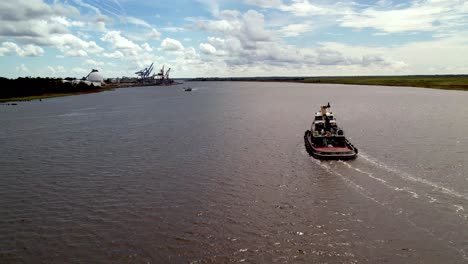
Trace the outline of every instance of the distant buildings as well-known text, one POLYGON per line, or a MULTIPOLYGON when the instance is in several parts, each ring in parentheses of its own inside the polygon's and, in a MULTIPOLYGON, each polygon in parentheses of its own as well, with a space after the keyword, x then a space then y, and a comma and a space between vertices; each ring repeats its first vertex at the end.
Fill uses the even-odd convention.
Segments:
POLYGON ((97 69, 92 69, 92 71, 83 79, 85 80, 70 80, 72 81, 66 80, 62 80, 63 83, 69 82, 73 84, 73 85, 77 85, 81 83, 87 84, 88 85, 92 85, 97 87, 101 87, 101 86, 104 81, 104 79, 97 69))

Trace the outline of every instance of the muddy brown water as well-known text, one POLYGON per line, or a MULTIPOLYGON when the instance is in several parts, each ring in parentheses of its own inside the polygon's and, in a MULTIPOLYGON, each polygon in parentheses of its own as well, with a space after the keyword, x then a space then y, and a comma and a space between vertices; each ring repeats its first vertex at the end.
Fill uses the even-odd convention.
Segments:
POLYGON ((0 109, 0 263, 7 263, 393 263, 468 263, 468 92, 392 87, 240 82, 196 82, 172 87, 145 87, 20 103, 0 109), (327 102, 331 103, 334 114, 349 139, 361 151, 354 161, 319 161, 309 157, 303 146, 303 134, 310 126, 314 112, 327 102), (187 84, 194 89, 189 93, 182 91, 187 84))

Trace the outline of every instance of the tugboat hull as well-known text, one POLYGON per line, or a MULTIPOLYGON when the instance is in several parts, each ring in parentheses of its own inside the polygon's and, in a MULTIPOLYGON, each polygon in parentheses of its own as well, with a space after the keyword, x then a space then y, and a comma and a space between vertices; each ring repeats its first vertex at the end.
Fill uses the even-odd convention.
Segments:
POLYGON ((346 160, 355 159, 358 153, 358 149, 351 144, 346 138, 344 147, 327 147, 329 146, 321 147, 315 146, 312 142, 312 135, 310 131, 311 130, 307 130, 304 135, 305 148, 309 154, 313 157, 317 159, 328 160, 346 160))

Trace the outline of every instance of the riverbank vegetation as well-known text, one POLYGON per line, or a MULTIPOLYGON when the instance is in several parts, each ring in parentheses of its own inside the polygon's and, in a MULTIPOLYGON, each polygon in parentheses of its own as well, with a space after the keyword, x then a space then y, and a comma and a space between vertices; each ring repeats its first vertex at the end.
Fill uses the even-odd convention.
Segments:
POLYGON ((250 81, 273 82, 288 82, 311 83, 345 84, 358 85, 392 86, 400 86, 415 87, 439 89, 452 90, 464 90, 468 91, 468 75, 423 75, 419 76, 361 76, 339 77, 257 77, 209 78, 196 78, 191 81, 250 81))
MULTIPOLYGON (((468 75, 423 75, 421 76, 363 76, 341 77, 257 77, 197 78, 189 80, 191 81, 251 81, 274 82, 324 83, 333 84, 367 85, 384 86, 400 86, 417 87, 450 90, 463 90, 468 91, 468 75)), ((45 98, 72 95, 77 94, 98 92, 115 88, 139 85, 143 84, 114 84, 101 87, 97 87, 83 83, 73 84, 70 82, 65 82, 61 79, 53 78, 34 78, 28 77, 13 79, 9 79, 0 77, 0 102, 33 100, 45 98)), ((75 80, 72 78, 66 78, 65 80, 70 81, 75 80)))
POLYGON ((318 77, 306 78, 300 82, 309 83, 322 83, 341 84, 364 85, 389 86, 403 86, 427 88, 431 88, 449 90, 468 90, 468 75, 450 75, 442 76, 436 75, 438 76, 379 76, 345 77, 318 77))
MULTIPOLYGON (((62 79, 50 78, 33 78, 29 77, 13 79, 9 79, 0 77, 0 102, 13 101, 19 101, 32 100, 44 98, 63 96, 77 94, 97 92, 105 90, 105 88, 100 87, 96 87, 93 85, 88 85, 84 83, 73 84, 70 82, 63 82, 62 79)), ((74 79, 68 78, 66 79, 70 81, 74 79)))

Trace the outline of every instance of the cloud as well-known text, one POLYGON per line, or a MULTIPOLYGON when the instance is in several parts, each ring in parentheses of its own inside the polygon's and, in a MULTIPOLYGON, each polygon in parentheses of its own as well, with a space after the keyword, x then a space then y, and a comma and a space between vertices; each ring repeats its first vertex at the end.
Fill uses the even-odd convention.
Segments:
POLYGON ((243 34, 248 40, 255 41, 270 41, 272 34, 266 30, 265 31, 264 24, 264 18, 263 14, 253 10, 248 10, 243 16, 243 23, 241 29, 243 34))
POLYGON ((16 67, 16 71, 21 73, 25 73, 29 72, 29 71, 28 67, 24 64, 20 64, 20 65, 16 67))
MULTIPOLYGON (((337 25, 350 28, 358 29, 371 28, 384 33, 449 31, 456 29, 462 29, 468 27, 468 4, 464 1, 442 0, 422 0, 396 3, 389 0, 379 0, 375 4, 365 6, 357 4, 353 2, 345 2, 327 3, 327 1, 293 0, 288 3, 283 3, 283 1, 255 0, 245 0, 247 4, 260 6, 265 8, 274 9, 292 14, 292 21, 294 18, 313 17, 314 24, 337 25)), ((305 23, 301 21, 300 23, 290 23, 290 26, 284 26, 280 32, 289 34, 286 36, 296 36, 304 32, 306 24, 309 24, 309 29, 311 29, 310 23, 305 23), (294 27, 299 30, 298 25, 302 25, 301 31, 288 31, 289 27, 294 27)))
POLYGON ((245 0, 245 3, 250 5, 254 5, 262 7, 266 7, 271 8, 280 6, 283 4, 281 0, 245 0))
POLYGON ((211 55, 215 55, 217 51, 215 47, 210 44, 206 43, 201 43, 199 47, 200 51, 205 54, 211 55))
POLYGON ((240 12, 236 10, 224 10, 220 12, 218 16, 220 19, 229 20, 233 20, 237 19, 240 15, 240 12))
POLYGON ((181 32, 186 30, 185 28, 181 27, 166 27, 162 28, 163 31, 172 32, 181 32))
POLYGON ((115 48, 120 50, 129 51, 138 51, 142 49, 138 46, 138 45, 133 42, 122 36, 120 31, 109 31, 102 36, 101 40, 109 43, 115 48))
POLYGON ((161 34, 157 29, 153 28, 150 29, 145 31, 139 31, 141 32, 136 31, 132 31, 132 34, 127 34, 128 38, 134 41, 149 41, 155 39, 159 39, 161 35, 161 34))
POLYGON ((317 64, 322 65, 346 65, 350 64, 348 60, 339 52, 335 50, 325 49, 321 49, 323 50, 318 50, 317 63, 317 64))
POLYGON ((120 51, 116 51, 112 53, 103 53, 103 56, 107 58, 112 58, 116 59, 123 58, 124 56, 124 54, 120 51))
POLYGON ((3 21, 0 24, 0 36, 6 37, 39 39, 47 37, 54 34, 64 34, 68 33, 67 27, 62 24, 58 23, 48 20, 22 20, 18 21, 14 21, 8 22, 3 21))
POLYGON ((62 25, 68 28, 73 27, 84 27, 85 25, 86 24, 82 21, 74 21, 62 16, 55 16, 50 18, 51 21, 62 25))
POLYGON ((147 43, 145 43, 140 46, 145 50, 149 52, 153 51, 152 47, 147 43))
POLYGON ((286 12, 290 12, 297 16, 301 16, 322 15, 327 15, 336 13, 336 10, 333 9, 327 6, 323 6, 317 5, 311 3, 307 0, 296 0, 290 5, 280 5, 278 8, 282 11, 286 12))
POLYGON ((84 57, 88 55, 88 53, 98 53, 103 51, 104 49, 98 45, 93 41, 85 41, 71 34, 63 34, 59 35, 54 35, 48 38, 43 44, 47 45, 51 45, 57 48, 63 52, 65 56, 73 56, 84 57))
POLYGON ((35 45, 29 44, 23 46, 19 46, 15 43, 11 42, 3 42, 1 46, 0 47, 0 56, 13 55, 18 55, 22 57, 32 57, 41 56, 44 54, 44 50, 40 47, 35 45))
POLYGON ((295 37, 305 33, 313 31, 314 27, 310 24, 304 23, 299 23, 297 24, 290 24, 279 29, 279 33, 280 31, 282 35, 288 37, 295 37))
POLYGON ((13 1, 0 1, 0 16, 2 21, 14 22, 21 21, 29 20, 46 19, 52 16, 57 16, 64 15, 69 16, 79 14, 79 11, 74 7, 57 4, 50 6, 46 4, 41 0, 17 0, 13 1))
POLYGON ((200 57, 196 51, 193 47, 188 47, 184 52, 184 60, 190 61, 192 62, 197 61, 201 58, 200 57))
MULTIPOLYGON (((361 74, 430 73, 434 70, 458 72, 468 67, 460 54, 465 54, 468 23, 468 3, 464 1, 442 0, 420 0, 410 1, 376 0, 363 5, 363 1, 297 0, 243 0, 244 5, 229 3, 223 0, 199 0, 196 4, 205 6, 212 14, 205 17, 183 18, 173 23, 160 23, 162 18, 155 19, 154 13, 129 16, 121 3, 127 6, 127 1, 109 0, 104 2, 85 0, 16 0, 0 2, 0 56, 48 56, 52 58, 79 57, 82 65, 105 65, 108 72, 126 74, 133 73, 137 69, 147 67, 150 63, 172 65, 175 74, 250 75, 262 74, 297 75, 306 73, 321 74, 361 74), (360 43, 351 32, 358 35, 367 44, 353 45, 345 43, 360 43), (183 31, 190 31, 179 38, 174 36, 183 31), (48 54, 53 48, 61 52, 48 54), (320 43, 320 38, 330 42, 320 43), (222 10, 223 5, 230 10, 222 10), (109 65, 113 61, 115 66, 109 65)), ((43 70, 58 74, 63 70, 58 65, 43 70)), ((16 62, 10 71, 15 73, 16 62)), ((67 73, 73 66, 67 64, 67 73)))
POLYGON ((148 34, 148 38, 151 39, 159 39, 161 35, 161 33, 157 30, 153 28, 148 34))
POLYGON ((166 38, 162 41, 161 46, 165 51, 182 51, 184 48, 182 44, 177 40, 169 38, 166 38))
POLYGON ((40 0, 19 0, 17 1, 4 1, 0 3, 0 37, 6 37, 15 41, 26 44, 16 51, 19 56, 41 56, 44 52, 43 46, 58 48, 63 53, 62 57, 71 56, 85 57, 90 53, 95 53, 100 52, 104 50, 93 41, 85 41, 70 33, 70 28, 83 28, 88 24, 82 21, 73 20, 72 17, 80 15, 80 12, 75 7, 64 4, 60 4, 56 0, 53 4, 49 5, 40 0))
POLYGON ((124 21, 124 22, 139 26, 147 27, 148 28, 152 28, 152 26, 148 23, 145 21, 141 19, 129 16, 125 17, 120 18, 124 21))
POLYGON ((105 63, 101 61, 91 60, 93 59, 88 59, 84 62, 87 62, 85 63, 93 66, 101 66, 105 64, 105 63))
MULTIPOLYGON (((89 68, 87 69, 79 67, 74 67, 69 71, 72 73, 76 74, 80 76, 81 75, 82 77, 86 77, 89 72, 89 68)), ((59 73, 63 73, 65 72, 61 72, 59 73)), ((60 65, 59 67, 61 67, 60 65)))
POLYGON ((260 42, 270 42, 274 40, 272 36, 275 34, 265 28, 264 15, 254 10, 248 10, 247 12, 235 19, 229 20, 197 20, 196 25, 199 29, 223 35, 231 42, 231 49, 257 49, 260 42))
POLYGON ((50 73, 55 74, 65 73, 66 71, 64 66, 58 65, 60 66, 48 66, 47 69, 48 69, 50 73))
POLYGON ((208 37, 208 42, 213 45, 218 46, 223 46, 225 44, 225 40, 221 38, 215 37, 208 37))
POLYGON ((212 14, 216 16, 219 12, 219 0, 196 0, 199 2, 205 5, 212 14))
MULTIPOLYGON (((386 74, 407 73, 411 66, 408 57, 414 57, 413 53, 421 54, 414 61, 435 61, 428 54, 437 49, 433 40, 420 44, 425 47, 426 55, 422 55, 413 44, 411 50, 403 45, 380 49, 369 45, 354 46, 335 43, 314 43, 305 47, 300 47, 285 43, 285 37, 296 37, 324 26, 345 26, 345 20, 348 27, 358 28, 367 26, 376 28, 385 33, 401 32, 413 27, 417 29, 419 24, 428 26, 428 30, 445 29, 456 24, 451 19, 462 18, 461 11, 453 12, 451 18, 448 13, 449 0, 420 0, 398 6, 389 1, 380 1, 378 7, 368 7, 352 3, 326 4, 326 1, 317 1, 295 0, 287 2, 277 1, 247 0, 246 3, 278 10, 273 19, 283 12, 293 14, 286 19, 272 23, 265 23, 265 16, 257 10, 249 10, 242 14, 234 12, 219 11, 215 19, 192 19, 196 28, 211 33, 207 40, 199 45, 199 52, 205 54, 219 54, 222 50, 224 57, 203 57, 205 61, 209 60, 210 65, 225 67, 225 72, 233 72, 227 69, 234 69, 238 72, 245 69, 296 69, 311 69, 329 74, 344 73, 348 72, 354 74, 358 72, 374 74, 386 74), (411 21, 412 16, 403 17, 392 11, 411 9, 418 5, 418 11, 426 10, 428 23, 422 21, 411 21), (303 16, 308 15, 316 15, 307 21, 303 16), (440 14, 444 18, 434 19, 434 14, 440 14), (383 13, 368 12, 376 10, 383 13), (400 18, 396 20, 392 15, 400 18), (335 73, 330 69, 336 69, 335 73), (389 12, 387 17, 385 12, 389 12)), ((458 54, 464 54, 459 48, 466 47, 466 35, 457 35, 460 41, 465 37, 465 42, 450 43, 439 41, 434 42, 451 48, 443 48, 441 54, 449 54, 451 50, 457 50, 458 54)), ((453 68, 461 69, 467 68, 458 55, 450 59, 440 59, 446 63, 457 61, 453 68)), ((453 35, 454 30, 446 33, 433 36, 443 39, 453 35)), ((430 67, 417 64, 418 72, 427 72, 430 67)), ((468 11, 468 3, 462 8, 459 0, 457 9, 468 11)), ((458 27, 467 23, 467 18, 458 20, 458 27)), ((442 63, 438 63, 432 68, 441 68, 442 63)), ((295 41, 287 39, 290 44, 295 41)), ((247 70, 247 75, 252 73, 247 70)), ((268 70, 263 72, 269 74, 268 70)), ((425 30, 424 26, 420 29, 425 30)))
POLYGON ((18 52, 17 50, 18 55, 22 56, 23 57, 32 57, 41 56, 44 54, 44 50, 40 47, 32 44, 28 44, 23 46, 22 46, 18 52))
POLYGON ((392 33, 418 31, 433 31, 464 27, 468 25, 468 12, 465 1, 437 0, 427 0, 423 1, 414 1, 407 5, 403 6, 390 6, 388 2, 382 6, 372 7, 350 13, 343 17, 340 21, 341 26, 360 29, 367 28, 373 28, 382 32, 392 33))
POLYGON ((76 5, 89 9, 96 13, 98 16, 102 16, 102 14, 99 8, 95 6, 85 2, 81 0, 72 0, 76 5))
POLYGON ((206 20, 198 20, 197 22, 197 26, 199 29, 214 32, 225 34, 230 34, 228 33, 235 31, 233 30, 238 30, 239 26, 239 22, 230 23, 229 21, 223 20, 210 20, 212 21, 206 20))
MULTIPOLYGON (((278 38, 270 31, 265 28, 264 17, 256 11, 249 10, 236 20, 195 21, 203 29, 225 37, 223 38, 214 36, 208 37, 208 43, 200 43, 200 52, 206 54, 220 54, 220 50, 225 50, 223 55, 217 63, 239 70, 248 68, 269 69, 301 69, 313 67, 322 67, 326 68, 333 67, 373 67, 376 65, 384 66, 391 65, 391 62, 380 55, 368 52, 361 55, 347 54, 342 53, 338 48, 332 49, 320 44, 312 48, 299 48, 293 45, 286 44, 278 38), (223 30, 228 27, 233 28, 229 31, 223 30), (223 24, 223 28, 218 26, 223 24)), ((305 23, 299 23, 289 25, 278 29, 282 36, 295 36, 313 29, 311 24, 305 23)), ((283 70, 283 75, 287 72, 283 70)))
POLYGON ((88 57, 88 53, 84 50, 80 49, 67 49, 63 51, 63 57, 88 57))

